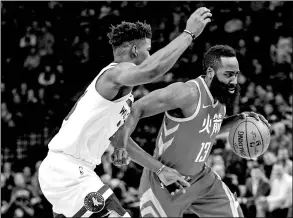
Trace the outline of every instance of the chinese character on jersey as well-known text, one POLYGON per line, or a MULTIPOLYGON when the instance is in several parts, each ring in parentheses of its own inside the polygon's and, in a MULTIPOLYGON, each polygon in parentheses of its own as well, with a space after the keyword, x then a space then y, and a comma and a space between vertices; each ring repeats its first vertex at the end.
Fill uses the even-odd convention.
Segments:
POLYGON ((205 127, 203 129, 198 132, 201 133, 205 131, 209 134, 210 132, 211 125, 212 119, 211 121, 210 116, 208 113, 208 117, 204 119, 202 126, 203 127, 205 127))
POLYGON ((210 136, 212 136, 214 134, 218 134, 220 131, 222 120, 222 115, 220 114, 215 114, 213 120, 213 128, 212 132, 210 136))

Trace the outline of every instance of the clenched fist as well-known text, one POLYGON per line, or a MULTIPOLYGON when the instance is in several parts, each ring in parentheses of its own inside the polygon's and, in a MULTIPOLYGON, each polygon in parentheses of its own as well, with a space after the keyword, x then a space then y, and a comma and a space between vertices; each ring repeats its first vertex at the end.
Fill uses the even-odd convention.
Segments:
POLYGON ((111 156, 111 159, 114 165, 119 167, 121 166, 128 165, 131 159, 129 156, 127 151, 125 150, 127 149, 121 148, 114 148, 114 150, 111 156))

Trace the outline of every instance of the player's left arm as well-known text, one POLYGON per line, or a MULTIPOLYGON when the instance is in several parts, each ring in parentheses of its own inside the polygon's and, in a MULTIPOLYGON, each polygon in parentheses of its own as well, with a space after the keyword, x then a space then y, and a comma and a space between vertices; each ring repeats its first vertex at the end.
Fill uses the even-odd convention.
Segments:
MULTIPOLYGON (((134 142, 130 137, 140 119, 144 117, 152 116, 160 113, 166 111, 178 108, 185 109, 191 106, 196 100, 190 84, 182 83, 178 82, 170 85, 168 87, 154 91, 137 101, 133 104, 131 112, 126 121, 113 137, 111 143, 116 148, 123 148, 120 150, 126 149, 132 160, 144 167, 153 171, 156 172, 160 179, 166 186, 178 181, 184 186, 190 186, 179 173, 175 170, 164 166, 159 168, 162 164, 157 160, 147 153, 134 142), (162 171, 159 175, 160 169, 162 171)), ((120 164, 127 158, 122 155, 126 153, 121 153, 121 155, 117 154, 112 157, 112 159, 120 164)), ((178 186, 181 190, 183 187, 177 183, 177 188, 178 186)))
MULTIPOLYGON (((193 88, 190 83, 184 83, 178 82, 170 85, 165 88, 156 90, 145 96, 134 103, 132 107, 131 112, 126 121, 115 134, 111 139, 111 143, 115 149, 118 153, 125 153, 124 151, 127 147, 129 139, 137 124, 141 118, 155 115, 160 113, 166 111, 178 108, 182 109, 187 108, 198 101, 198 90, 193 88), (123 151, 118 151, 117 151, 119 149, 123 151)), ((124 159, 121 154, 115 154, 119 160, 124 159)), ((130 147, 130 154, 132 151, 130 147)))
POLYGON ((187 83, 178 82, 170 85, 162 89, 159 89, 152 92, 140 99, 134 103, 130 114, 121 129, 123 137, 124 137, 123 142, 124 147, 126 147, 128 139, 136 127, 138 122, 142 118, 152 116, 170 110, 179 108, 183 110, 191 106, 196 101, 195 97, 196 93, 192 91, 191 85, 187 83))
POLYGON ((223 119, 223 120, 219 134, 226 132, 228 132, 230 130, 234 123, 241 119, 245 119, 247 117, 254 117, 257 121, 261 120, 263 122, 267 125, 270 130, 271 126, 267 120, 265 119, 263 115, 255 113, 256 112, 242 112, 242 113, 230 116, 223 119))

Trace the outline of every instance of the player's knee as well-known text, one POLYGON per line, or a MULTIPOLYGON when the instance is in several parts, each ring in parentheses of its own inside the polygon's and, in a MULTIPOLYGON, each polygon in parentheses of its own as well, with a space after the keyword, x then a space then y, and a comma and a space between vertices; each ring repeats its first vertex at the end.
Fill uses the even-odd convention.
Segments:
POLYGON ((112 191, 109 186, 105 185, 96 192, 89 193, 86 197, 85 201, 85 205, 86 209, 92 212, 94 212, 91 217, 121 217, 130 217, 128 213, 126 211, 121 205, 119 201, 112 191))

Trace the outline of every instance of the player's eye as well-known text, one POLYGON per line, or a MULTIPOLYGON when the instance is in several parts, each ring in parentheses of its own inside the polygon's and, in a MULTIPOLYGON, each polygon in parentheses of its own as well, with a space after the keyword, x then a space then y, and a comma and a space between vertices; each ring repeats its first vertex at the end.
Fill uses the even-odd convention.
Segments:
POLYGON ((224 74, 226 75, 225 76, 229 78, 229 77, 233 76, 232 73, 228 72, 224 74))

